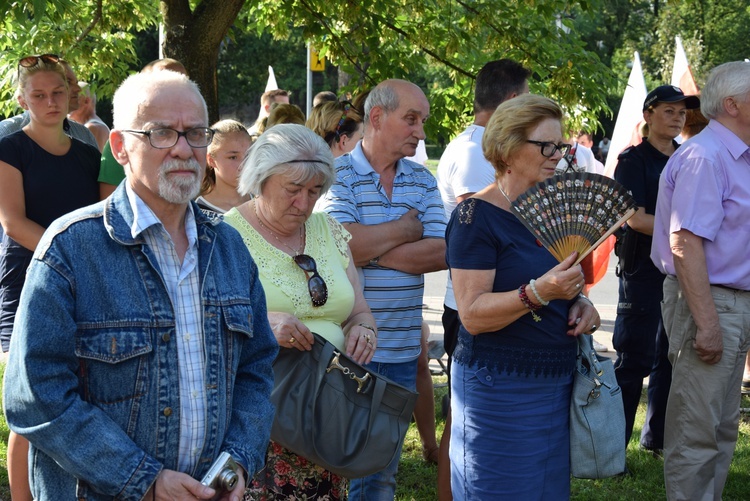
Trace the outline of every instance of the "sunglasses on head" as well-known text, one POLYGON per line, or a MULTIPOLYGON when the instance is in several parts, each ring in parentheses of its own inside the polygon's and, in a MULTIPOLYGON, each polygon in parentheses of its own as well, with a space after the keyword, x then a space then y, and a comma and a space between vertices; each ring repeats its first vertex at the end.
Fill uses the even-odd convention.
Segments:
POLYGON ((344 105, 343 109, 343 113, 340 119, 334 132, 335 136, 339 136, 339 131, 342 126, 345 122, 349 111, 353 105, 348 101, 344 101, 340 104, 344 105))
POLYGON ((35 66, 41 61, 48 64, 55 64, 59 63, 60 57, 54 54, 44 54, 40 55, 34 55, 25 57, 20 59, 19 63, 19 67, 30 68, 35 66))
POLYGON ((318 307, 322 306, 326 303, 328 295, 327 285, 322 277, 318 274, 315 260, 311 256, 304 254, 300 254, 293 257, 295 262, 305 273, 308 278, 308 290, 314 307, 318 307), (308 275, 310 273, 313 275, 308 275))

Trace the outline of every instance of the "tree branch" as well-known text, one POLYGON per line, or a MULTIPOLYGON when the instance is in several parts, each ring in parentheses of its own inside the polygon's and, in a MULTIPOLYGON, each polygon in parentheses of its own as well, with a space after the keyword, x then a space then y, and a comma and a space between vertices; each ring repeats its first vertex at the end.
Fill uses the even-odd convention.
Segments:
POLYGON ((432 50, 414 41, 409 33, 396 26, 380 15, 370 12, 373 17, 378 19, 380 22, 393 31, 403 36, 421 50, 431 56, 438 61, 459 73, 471 79, 475 79, 475 75, 470 73, 439 55, 432 50))
POLYGON ((102 10, 102 0, 97 0, 95 12, 94 16, 89 24, 75 40, 75 41, 69 50, 73 48, 79 44, 89 34, 102 18, 103 15, 102 10))
POLYGON ((301 4, 312 16, 316 18, 330 35, 334 41, 333 45, 338 47, 341 51, 346 59, 355 67, 361 76, 368 80, 371 84, 375 85, 377 82, 367 75, 366 71, 347 50, 340 38, 327 22, 325 18, 316 10, 309 5, 306 0, 301 0, 301 4))

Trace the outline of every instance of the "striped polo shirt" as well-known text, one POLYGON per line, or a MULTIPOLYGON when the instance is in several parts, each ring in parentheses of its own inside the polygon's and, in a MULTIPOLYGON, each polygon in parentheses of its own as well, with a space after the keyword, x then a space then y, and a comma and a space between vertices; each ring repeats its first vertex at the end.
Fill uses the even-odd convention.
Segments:
MULTIPOLYGON (((316 210, 326 211, 343 224, 356 223, 367 225, 375 225, 397 220, 412 208, 417 209, 424 228, 423 238, 444 238, 446 225, 443 206, 435 178, 427 169, 416 163, 403 159, 398 162, 390 200, 380 183, 380 176, 372 167, 363 152, 360 142, 352 152, 336 159, 337 178, 330 190, 319 200, 316 210)), ((411 361, 418 357, 420 349, 424 280, 423 275, 416 275, 378 266, 369 265, 362 268, 364 296, 377 322, 378 334, 378 346, 372 362, 399 363, 411 361)))

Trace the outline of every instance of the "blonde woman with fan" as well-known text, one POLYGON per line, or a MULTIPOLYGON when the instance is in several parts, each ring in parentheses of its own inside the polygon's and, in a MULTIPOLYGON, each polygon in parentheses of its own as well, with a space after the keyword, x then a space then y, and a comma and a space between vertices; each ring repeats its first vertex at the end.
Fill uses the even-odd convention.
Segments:
POLYGON ((632 195, 639 208, 635 215, 628 221, 625 236, 620 239, 619 253, 619 301, 613 336, 613 344, 617 354, 615 373, 622 392, 626 423, 626 444, 630 439, 645 377, 649 377, 647 414, 640 438, 641 447, 660 456, 664 445, 664 424, 667 400, 671 384, 671 365, 667 356, 668 340, 662 323, 661 304, 665 276, 654 265, 650 257, 659 178, 669 159, 680 145, 674 139, 681 134, 686 121, 687 110, 699 108, 700 102, 696 96, 686 96, 677 86, 663 85, 651 91, 644 100, 643 113, 645 124, 643 142, 620 153, 614 176, 632 195))
POLYGON ((529 93, 502 103, 490 118, 482 142, 484 154, 496 171, 496 181, 457 206, 446 231, 447 255, 461 323, 452 372, 451 482, 454 499, 568 499, 570 487, 568 412, 578 343, 575 336, 596 331, 601 319, 590 301, 580 294, 585 281, 580 265, 572 266, 577 256, 575 252, 559 263, 511 212, 511 201, 531 187, 555 174, 555 166, 571 146, 562 142, 562 110, 553 100, 529 93))

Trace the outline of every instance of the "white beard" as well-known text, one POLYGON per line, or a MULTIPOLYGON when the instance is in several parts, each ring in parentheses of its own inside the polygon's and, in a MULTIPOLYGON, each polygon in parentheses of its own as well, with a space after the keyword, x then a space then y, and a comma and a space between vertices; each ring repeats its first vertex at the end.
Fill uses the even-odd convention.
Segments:
POLYGON ((170 203, 177 204, 184 204, 196 198, 200 192, 202 173, 203 169, 194 157, 188 160, 182 160, 172 159, 165 162, 160 166, 158 178, 158 187, 160 197, 170 203), (176 170, 191 170, 195 172, 193 178, 177 177, 170 177, 166 174, 176 170))

